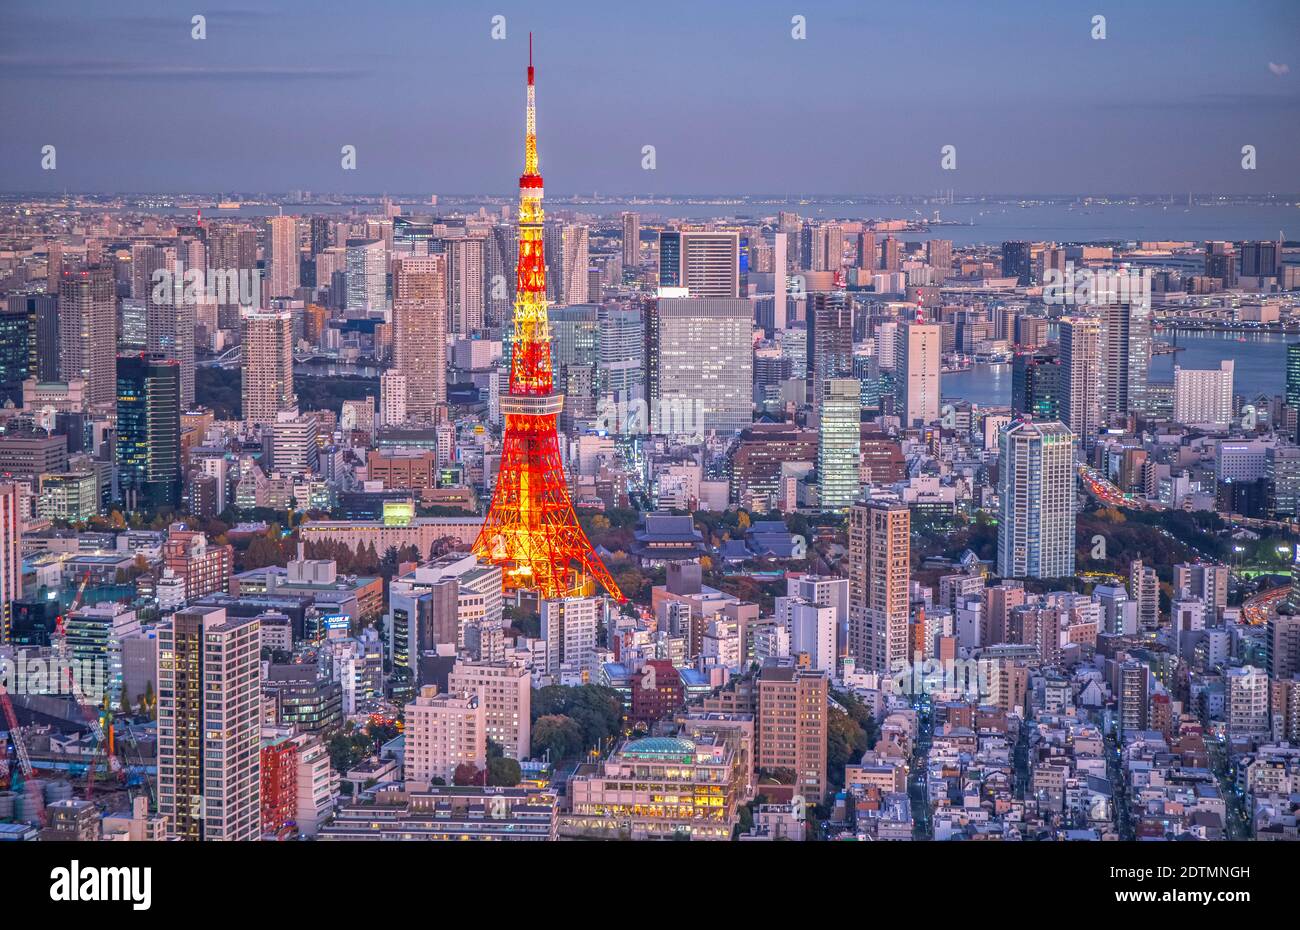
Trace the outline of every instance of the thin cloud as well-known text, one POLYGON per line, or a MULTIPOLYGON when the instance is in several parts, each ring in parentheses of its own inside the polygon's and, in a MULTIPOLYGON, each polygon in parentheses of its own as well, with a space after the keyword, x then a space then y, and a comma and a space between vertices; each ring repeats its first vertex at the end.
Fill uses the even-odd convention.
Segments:
POLYGON ((230 66, 212 67, 200 65, 146 63, 137 61, 97 60, 71 61, 0 56, 0 76, 12 78, 153 80, 195 80, 342 79, 365 77, 370 71, 352 68, 272 65, 268 66, 230 66))
POLYGON ((1279 64, 1270 62, 1268 65, 1269 70, 1275 75, 1280 76, 1287 74, 1290 70, 1289 64, 1283 63, 1279 64))

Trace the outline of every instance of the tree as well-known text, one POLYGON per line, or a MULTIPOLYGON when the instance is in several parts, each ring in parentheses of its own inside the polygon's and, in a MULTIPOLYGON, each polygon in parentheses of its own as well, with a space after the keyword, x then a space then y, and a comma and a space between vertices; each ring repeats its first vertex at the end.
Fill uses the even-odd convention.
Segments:
POLYGON ((522 777, 522 769, 516 760, 501 756, 488 759, 487 771, 487 785, 511 787, 518 785, 522 777))
POLYGON ((532 752, 535 757, 549 753, 552 763, 575 756, 582 752, 584 744, 581 727, 571 718, 560 714, 549 714, 536 719, 532 728, 532 752))
POLYGON ((464 762, 457 765, 453 773, 453 786, 469 786, 482 784, 485 770, 481 770, 471 762, 464 762))

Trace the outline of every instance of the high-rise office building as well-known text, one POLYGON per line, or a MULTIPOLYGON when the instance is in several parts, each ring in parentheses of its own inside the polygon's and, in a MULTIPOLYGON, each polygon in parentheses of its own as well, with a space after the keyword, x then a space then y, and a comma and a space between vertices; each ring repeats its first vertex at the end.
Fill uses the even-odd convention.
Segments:
POLYGON ((331 219, 326 216, 311 216, 309 227, 309 238, 310 254, 313 259, 332 245, 331 219))
POLYGON ((826 670, 800 669, 791 664, 765 666, 758 671, 756 682, 757 712, 755 723, 755 767, 766 770, 787 769, 795 774, 794 793, 810 803, 820 803, 826 792, 828 697, 830 673, 826 670))
POLYGON ((21 598, 23 567, 21 543, 22 521, 18 484, 3 481, 0 485, 0 645, 10 642, 12 637, 12 602, 21 598))
POLYGON ((1037 419, 1054 420, 1060 418, 1061 374, 1060 358, 1053 354, 1022 352, 1014 356, 1012 366, 1012 390, 1011 407, 1013 415, 1028 415, 1037 419))
MULTIPOLYGON (((144 342, 143 347, 150 356, 177 361, 180 383, 180 401, 182 409, 193 407, 195 399, 195 347, 196 311, 200 303, 207 300, 206 285, 196 291, 186 277, 192 272, 199 274, 207 272, 202 261, 191 269, 188 250, 157 250, 159 259, 166 259, 166 265, 157 265, 155 269, 165 272, 169 277, 160 280, 160 286, 154 286, 148 266, 133 268, 133 274, 144 276, 146 283, 143 295, 136 299, 142 301, 145 311, 144 342)), ((129 334, 126 330, 127 309, 124 301, 123 314, 123 351, 127 351, 126 345, 129 334)), ((133 262, 150 260, 152 266, 152 255, 136 256, 133 251, 133 262)))
POLYGON ((934 269, 936 281, 941 282, 950 274, 952 266, 952 241, 945 239, 932 239, 927 241, 926 248, 926 262, 934 269))
POLYGON ((1241 277, 1277 277, 1282 273, 1283 261, 1283 241, 1262 241, 1246 241, 1241 243, 1241 277))
POLYGON ((842 225, 833 222, 817 223, 805 223, 801 231, 800 248, 800 266, 813 271, 839 271, 843 263, 844 234, 842 225))
POLYGON ((1090 452, 1095 444, 1102 421, 1102 387, 1101 322, 1094 317, 1067 317, 1059 323, 1061 371, 1060 419, 1076 437, 1083 453, 1090 452))
POLYGON ((1300 342, 1288 344, 1287 349, 1284 397, 1286 404, 1294 408, 1300 409, 1300 342))
POLYGON ((907 322, 899 324, 895 344, 895 394, 898 405, 897 411, 905 428, 928 425, 939 418, 942 350, 942 329, 940 325, 920 322, 907 322))
POLYGON ((597 633, 601 619, 601 599, 596 597, 545 598, 541 604, 541 637, 545 645, 545 673, 557 679, 564 672, 579 674, 592 671, 596 663, 597 633))
POLYGON ((1229 289, 1236 286, 1238 275, 1238 259, 1234 243, 1225 241, 1206 241, 1204 253, 1204 272, 1206 277, 1220 279, 1224 288, 1229 289))
POLYGON ((260 272, 257 268, 257 236, 255 230, 237 226, 223 226, 209 229, 207 233, 207 268, 206 283, 216 291, 218 328, 238 333, 242 331, 240 317, 242 296, 252 301, 243 305, 256 309, 260 308, 260 300, 252 299, 254 290, 251 286, 255 278, 259 281, 258 292, 260 292, 260 272))
POLYGON ((1138 629, 1144 631, 1156 630, 1159 626, 1159 581, 1155 569, 1144 564, 1142 560, 1134 560, 1130 563, 1129 580, 1129 594, 1131 599, 1137 606, 1137 621, 1138 629))
POLYGON ((446 258, 442 254, 423 257, 403 258, 393 264, 393 336, 394 370, 406 379, 405 415, 432 420, 436 406, 446 403, 448 318, 445 278, 446 258))
POLYGON ((1121 303, 1105 306, 1101 311, 1101 334, 1103 397, 1103 415, 1109 420, 1123 420, 1132 412, 1144 409, 1151 350, 1151 311, 1148 305, 1141 303, 1121 303))
POLYGON ((633 271, 640 265, 640 229, 639 214, 632 212, 625 212, 621 214, 622 220, 622 263, 625 270, 633 271))
POLYGON ((88 404, 111 404, 114 400, 116 387, 115 370, 117 335, 117 315, 116 292, 112 269, 107 266, 96 265, 80 268, 64 269, 61 277, 59 295, 60 375, 63 380, 80 380, 84 382, 84 397, 88 404))
POLYGON ((752 311, 750 302, 742 299, 707 298, 663 298, 650 302, 646 328, 646 363, 648 396, 653 417, 657 408, 662 432, 665 419, 698 421, 697 429, 734 432, 748 426, 752 418, 752 311))
POLYGON ((405 375, 395 368, 385 371, 380 378, 380 399, 378 417, 380 426, 400 426, 407 418, 408 383, 405 375))
POLYGON ((436 686, 426 686, 411 704, 405 706, 406 729, 403 778, 407 783, 428 784, 439 778, 446 784, 452 783, 456 769, 463 765, 481 769, 486 765, 487 753, 484 705, 477 694, 451 692, 438 694, 436 686))
POLYGON ((618 401, 629 401, 636 398, 645 399, 645 321, 643 311, 638 308, 623 309, 611 306, 602 306, 598 312, 599 332, 597 343, 597 396, 618 401))
POLYGON ((528 669, 502 662, 474 661, 456 661, 448 679, 448 692, 459 694, 476 694, 483 709, 486 737, 500 746, 505 757, 521 761, 531 757, 531 676, 528 669))
POLYGON ((292 342, 292 319, 289 311, 245 311, 243 315, 242 350, 243 363, 241 369, 243 419, 250 424, 273 424, 281 412, 294 409, 297 403, 294 386, 292 342))
POLYGON ((898 272, 901 268, 901 243, 893 235, 887 235, 880 245, 880 270, 888 272, 898 272))
POLYGON ((139 353, 119 356, 117 360, 117 407, 116 460, 119 489, 128 509, 152 511, 165 507, 178 508, 181 502, 182 474, 180 439, 180 364, 174 360, 155 358, 139 353))
POLYGON ((518 256, 518 245, 514 228, 507 224, 495 224, 485 241, 485 326, 496 327, 509 324, 517 287, 515 272, 518 256))
POLYGON ((871 232, 860 232, 857 237, 857 269, 870 271, 878 269, 878 251, 875 234, 871 232))
POLYGON ((445 260, 447 327, 451 333, 468 336, 482 329, 485 323, 485 239, 475 236, 445 238, 442 243, 445 260))
POLYGON ((1221 360, 1218 369, 1193 369, 1174 365, 1174 399, 1173 414, 1176 422, 1189 425, 1200 425, 1222 430, 1227 429, 1231 424, 1233 413, 1233 382, 1234 360, 1221 360))
POLYGON ((824 395, 826 382, 830 380, 850 377, 852 373, 853 339, 852 328, 852 312, 844 291, 808 293, 807 298, 807 361, 810 399, 815 406, 819 406, 824 395))
POLYGON ((659 284, 660 288, 685 287, 692 298, 740 298, 739 275, 739 234, 735 232, 686 230, 660 232, 659 253, 659 284))
POLYGON ((1002 277, 1016 277, 1019 284, 1026 285, 1030 282, 1031 268, 1031 243, 1024 241, 1005 241, 1001 245, 1002 265, 1002 277))
POLYGON ((824 382, 819 414, 818 480, 820 508, 824 511, 844 511, 858 498, 861 487, 859 469, 861 453, 860 415, 861 403, 861 385, 858 380, 834 378, 824 382))
POLYGON ((1020 420, 1004 428, 999 437, 999 480, 998 573, 1005 578, 1029 577, 1066 578, 1075 574, 1075 436, 1063 423, 1020 420))
POLYGON ((0 308, 0 405, 6 400, 12 400, 16 408, 23 405, 23 381, 32 376, 31 369, 33 352, 32 343, 35 337, 32 317, 20 299, 10 299, 4 308, 0 308))
MULTIPOLYGON (((59 380, 59 361, 58 314, 57 297, 52 294, 18 295, 9 297, 6 308, 12 313, 25 313, 28 319, 27 334, 25 339, 29 354, 26 377, 33 377, 39 382, 50 382, 59 380)), ((15 375, 20 366, 15 359, 5 370, 15 375)), ((21 336, 20 329, 10 333, 12 339, 19 340, 21 336)), ((57 293, 58 284, 57 279, 52 286, 57 293)))
POLYGON ((382 312, 387 307, 387 261, 384 240, 349 239, 346 248, 346 310, 353 312, 382 312))
POLYGON ((911 659, 908 646, 910 563, 910 509, 903 503, 871 502, 852 506, 849 520, 849 597, 848 652, 857 659, 859 668, 887 674, 911 659))
POLYGON ((574 224, 557 224, 547 229, 546 245, 548 272, 548 281, 553 283, 552 299, 557 306, 569 306, 588 303, 589 229, 586 225, 574 224))
POLYGON ((267 282, 271 298, 292 297, 300 284, 300 256, 298 244, 298 220, 291 216, 276 216, 266 220, 266 246, 268 270, 267 282))
POLYGON ((227 617, 225 608, 203 607, 179 611, 158 625, 158 811, 168 818, 168 836, 189 840, 255 840, 260 836, 261 620, 255 617, 227 617))

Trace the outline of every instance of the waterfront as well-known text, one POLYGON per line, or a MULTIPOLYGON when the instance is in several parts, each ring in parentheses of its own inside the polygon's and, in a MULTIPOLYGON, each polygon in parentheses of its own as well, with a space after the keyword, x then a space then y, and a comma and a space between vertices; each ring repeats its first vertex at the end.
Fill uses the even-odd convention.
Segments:
MULTIPOLYGON (((889 219, 927 222, 937 213, 943 223, 925 231, 897 232, 903 241, 923 241, 933 237, 952 240, 955 246, 1001 243, 1006 240, 1097 242, 1152 240, 1203 241, 1209 239, 1275 239, 1281 233, 1295 239, 1300 228, 1300 205, 1280 202, 1273 204, 1187 204, 1185 200, 1165 204, 1093 203, 1021 203, 1012 199, 948 204, 913 201, 870 203, 827 198, 812 200, 774 198, 727 202, 722 197, 710 203, 701 200, 669 203, 554 202, 547 212, 555 218, 603 217, 612 223, 622 211, 638 211, 645 226, 685 219, 696 222, 713 219, 757 222, 783 211, 809 219, 889 219)), ((403 213, 418 216, 476 213, 500 214, 501 201, 473 198, 434 205, 402 202, 403 213)), ((332 205, 293 205, 299 214, 375 214, 383 211, 380 204, 332 205)), ((248 204, 234 210, 222 210, 209 216, 250 219, 276 215, 281 208, 270 204, 248 204)), ((193 210, 167 206, 151 212, 192 215, 193 210)))
MULTIPOLYGON (((1183 351, 1153 357, 1150 368, 1150 380, 1172 382, 1175 364, 1188 368, 1214 368, 1223 359, 1234 359, 1234 394, 1252 398, 1260 394, 1271 396, 1282 393, 1285 382, 1286 347, 1291 337, 1273 333, 1243 334, 1182 330, 1160 332, 1155 339, 1179 345, 1183 351)), ((1009 364, 977 365, 966 371, 943 375, 942 394, 946 401, 964 400, 987 406, 1010 405, 1013 367, 1009 364)))

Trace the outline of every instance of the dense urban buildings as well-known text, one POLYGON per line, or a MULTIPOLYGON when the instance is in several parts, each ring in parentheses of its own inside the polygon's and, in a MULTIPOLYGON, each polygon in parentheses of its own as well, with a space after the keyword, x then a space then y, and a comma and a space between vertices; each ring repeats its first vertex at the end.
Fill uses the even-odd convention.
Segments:
MULTIPOLYGON (((0 841, 886 841, 882 868, 899 869, 907 842, 1300 841, 1300 247, 1286 223, 1300 199, 1276 185, 1287 121, 1274 120, 1259 144, 1260 175, 1184 126, 1167 184, 1220 193, 1100 193, 1090 181, 1048 188, 1061 164, 1145 178, 1138 140, 1057 148, 1050 159, 1024 133, 993 132, 990 115, 1016 108, 972 77, 967 126, 940 160, 913 157, 926 106, 898 120, 888 71, 870 48, 860 63, 872 75, 872 117, 839 113, 834 142, 789 130, 781 107, 801 82, 763 80, 790 51, 767 46, 735 86, 762 86, 763 118, 702 119, 730 59, 721 52, 703 74, 666 52, 645 108, 645 141, 626 134, 619 69, 606 69, 594 18, 585 72, 548 43, 544 67, 501 100, 486 53, 522 63, 522 22, 490 54, 449 27, 437 62, 456 90, 440 97, 492 117, 473 125, 440 110, 438 144, 411 144, 412 93, 365 95, 367 117, 356 119, 359 76, 337 64, 328 32, 370 48, 358 17, 355 29, 312 32, 320 47, 307 57, 268 12, 267 43, 287 43, 284 68, 214 69, 201 41, 181 70, 143 57, 128 70, 140 111, 153 112, 155 70, 227 94, 254 87, 294 144, 213 147, 186 112, 166 111, 176 146, 134 147, 158 171, 157 189, 77 190, 110 164, 119 129, 88 154, 79 132, 130 125, 109 63, 90 112, 76 95, 50 95, 46 71, 68 71, 85 28, 14 32, 59 37, 59 57, 5 79, 35 83, 14 100, 41 100, 63 167, 0 197, 0 841), (903 165, 926 163, 922 194, 856 163, 876 156, 857 144, 864 124, 903 165), (538 73, 601 74, 583 93, 538 99, 538 73), (749 145, 734 126, 782 127, 791 145, 749 145), (1025 194, 980 193, 978 179, 1022 172, 1025 194), (688 180, 723 170, 731 189, 684 192, 688 180), (999 158, 970 127, 1029 147, 999 158), (1189 176, 1184 161, 1216 158, 1220 173, 1189 176), (458 166, 467 154, 490 176, 473 185, 458 166), (849 187, 817 193, 852 161, 849 187), (523 142, 523 174, 498 171, 523 142), (350 127, 321 150, 320 126, 350 127), (417 181, 403 181, 401 163, 422 158, 417 181), (663 99, 680 125, 655 127, 663 99), (261 181, 263 162, 296 190, 261 181)), ((927 66, 908 72, 910 100, 953 100, 933 83, 951 56, 943 5, 926 21, 927 66)), ((831 26, 815 13, 807 39, 789 38, 830 69, 838 51, 815 43, 831 26)), ((854 80, 813 82, 819 117, 854 80)), ((405 73, 417 28, 375 67, 405 73)), ((1239 115, 1216 106, 1211 136, 1236 139, 1239 115)), ((1054 41, 1071 80, 1101 79, 1054 41)), ((19 106, 13 138, 44 145, 19 106)), ((1048 93, 1062 86, 1050 74, 1017 81, 1048 93)), ((1260 94, 1223 76, 1225 100, 1260 94)), ((626 56, 664 17, 626 36, 626 56)))

